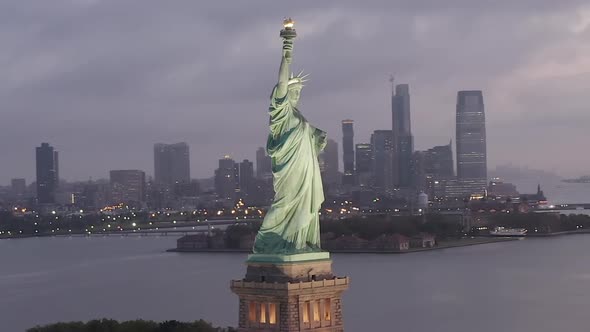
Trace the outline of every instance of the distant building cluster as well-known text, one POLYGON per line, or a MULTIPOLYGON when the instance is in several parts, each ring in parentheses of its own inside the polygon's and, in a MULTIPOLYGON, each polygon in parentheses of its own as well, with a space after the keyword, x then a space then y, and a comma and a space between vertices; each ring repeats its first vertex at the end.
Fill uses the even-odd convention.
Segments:
POLYGON ((456 175, 452 141, 448 144, 433 147, 424 151, 415 151, 411 126, 411 103, 410 88, 408 84, 394 85, 392 80, 391 105, 391 128, 374 130, 369 141, 355 143, 354 128, 354 121, 350 119, 342 120, 342 163, 344 168, 341 174, 338 170, 337 149, 337 142, 330 142, 320 161, 327 194, 336 197, 350 197, 364 207, 372 206, 377 201, 386 202, 390 205, 414 205, 418 203, 418 198, 426 195, 429 201, 435 204, 444 204, 449 201, 461 201, 465 199, 481 198, 488 193, 485 117, 482 91, 459 91, 457 95, 456 120, 456 175))
MULTIPOLYGON (((28 187, 25 178, 13 178, 9 188, 0 187, 0 210, 17 206, 43 213, 59 210, 88 211, 108 210, 122 208, 140 210, 192 210, 205 209, 218 210, 231 209, 238 201, 247 203, 251 206, 269 206, 274 194, 272 184, 272 161, 262 146, 256 152, 256 168, 252 161, 246 160, 238 162, 227 156, 219 160, 218 167, 211 179, 197 180, 190 177, 190 151, 188 143, 180 142, 172 144, 158 143, 154 145, 154 160, 153 177, 148 177, 143 169, 118 169, 110 170, 108 179, 70 183, 59 179, 58 152, 48 143, 42 143, 36 150, 36 181, 28 187)), ((331 145, 337 161, 337 146, 331 145)))
MULTIPOLYGON (((329 202, 346 202, 347 207, 355 207, 359 211, 376 211, 389 210, 404 211, 423 210, 430 207, 458 206, 470 200, 491 197, 505 199, 546 200, 541 190, 532 195, 520 195, 514 185, 495 179, 488 181, 485 117, 483 94, 480 90, 459 91, 457 95, 455 155, 452 140, 447 144, 420 151, 415 150, 411 124, 411 97, 409 84, 392 84, 391 97, 391 127, 373 131, 368 140, 355 141, 354 119, 342 120, 342 152, 340 156, 338 143, 330 138, 319 158, 326 199, 325 209, 340 211, 329 202), (340 171, 340 161, 344 167, 340 171)), ((111 206, 124 206, 129 208, 157 210, 168 209, 230 208, 240 201, 252 206, 269 206, 274 196, 273 187, 272 160, 263 146, 255 151, 255 163, 247 159, 238 162, 227 155, 219 159, 217 168, 210 179, 198 180, 191 178, 190 149, 186 142, 172 143, 158 143, 153 146, 153 177, 147 176, 145 170, 114 169, 109 171, 109 179, 72 183, 60 181, 58 152, 48 142, 36 147, 36 181, 28 187, 25 178, 12 179, 10 188, 0 188, 0 207, 14 205, 38 206, 42 210, 51 210, 53 206, 60 205, 89 211, 111 206)))

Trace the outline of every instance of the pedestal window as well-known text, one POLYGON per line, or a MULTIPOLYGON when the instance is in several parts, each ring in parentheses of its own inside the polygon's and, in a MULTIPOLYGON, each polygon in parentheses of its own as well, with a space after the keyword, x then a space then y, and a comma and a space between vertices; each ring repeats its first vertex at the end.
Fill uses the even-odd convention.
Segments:
POLYGON ((331 322, 331 298, 330 300, 329 298, 324 300, 324 321, 327 322, 331 322))
POLYGON ((278 324, 277 323, 277 304, 275 303, 269 303, 268 306, 269 310, 268 319, 268 323, 272 325, 278 324))
POLYGON ((248 319, 250 326, 257 327, 262 327, 270 325, 276 325, 278 321, 278 307, 277 303, 269 302, 260 302, 252 301, 248 303, 248 319))
POLYGON ((317 301, 313 301, 313 321, 316 322, 320 322, 321 318, 320 313, 320 301, 316 300, 317 301))
POLYGON ((255 302, 249 302, 248 307, 248 318, 250 323, 256 323, 257 321, 257 303, 255 302))
POLYGON ((308 301, 304 303, 303 308, 302 319, 303 317, 303 323, 310 323, 310 302, 308 301))
POLYGON ((261 303, 260 308, 260 318, 259 322, 262 324, 266 324, 267 322, 267 308, 266 303, 261 303))

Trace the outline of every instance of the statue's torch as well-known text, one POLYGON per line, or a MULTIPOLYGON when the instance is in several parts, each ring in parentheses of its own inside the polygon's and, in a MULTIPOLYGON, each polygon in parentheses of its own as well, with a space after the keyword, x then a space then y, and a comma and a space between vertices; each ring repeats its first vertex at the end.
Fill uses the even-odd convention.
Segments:
POLYGON ((286 40, 290 40, 295 38, 297 36, 296 31, 293 27, 294 27, 294 21, 290 18, 288 18, 283 21, 283 27, 284 27, 280 32, 280 36, 286 40))

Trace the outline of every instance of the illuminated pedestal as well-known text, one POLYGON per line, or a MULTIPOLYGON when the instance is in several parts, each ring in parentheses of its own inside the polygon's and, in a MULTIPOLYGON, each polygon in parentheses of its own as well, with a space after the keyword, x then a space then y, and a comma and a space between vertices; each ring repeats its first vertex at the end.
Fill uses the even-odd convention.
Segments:
POLYGON ((331 260, 326 252, 319 260, 317 254, 305 254, 296 261, 285 259, 268 259, 262 256, 250 255, 248 260, 246 277, 242 280, 235 280, 231 282, 231 290, 239 296, 239 332, 260 331, 279 331, 283 332, 298 331, 314 331, 337 332, 344 331, 341 302, 341 295, 349 286, 349 277, 340 278, 333 276, 331 269, 331 260))

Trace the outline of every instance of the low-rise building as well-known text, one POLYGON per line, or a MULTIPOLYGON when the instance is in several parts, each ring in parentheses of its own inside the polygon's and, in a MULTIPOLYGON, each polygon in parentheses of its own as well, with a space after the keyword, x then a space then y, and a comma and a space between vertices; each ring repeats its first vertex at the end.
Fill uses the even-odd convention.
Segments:
POLYGON ((326 249, 331 250, 344 250, 363 249, 367 249, 369 241, 359 237, 355 235, 342 235, 338 237, 327 241, 325 245, 326 249))
POLYGON ((413 237, 410 241, 410 245, 415 248, 431 248, 435 246, 436 244, 436 240, 434 235, 426 233, 421 233, 418 235, 413 237))
POLYGON ((202 249, 206 249, 209 247, 208 240, 208 236, 205 234, 196 234, 192 235, 186 235, 182 237, 177 240, 177 249, 182 250, 202 249))
POLYGON ((389 250, 402 251, 410 249, 410 243, 409 239, 405 236, 398 234, 389 235, 383 234, 369 243, 369 248, 373 249, 382 250, 389 250))

